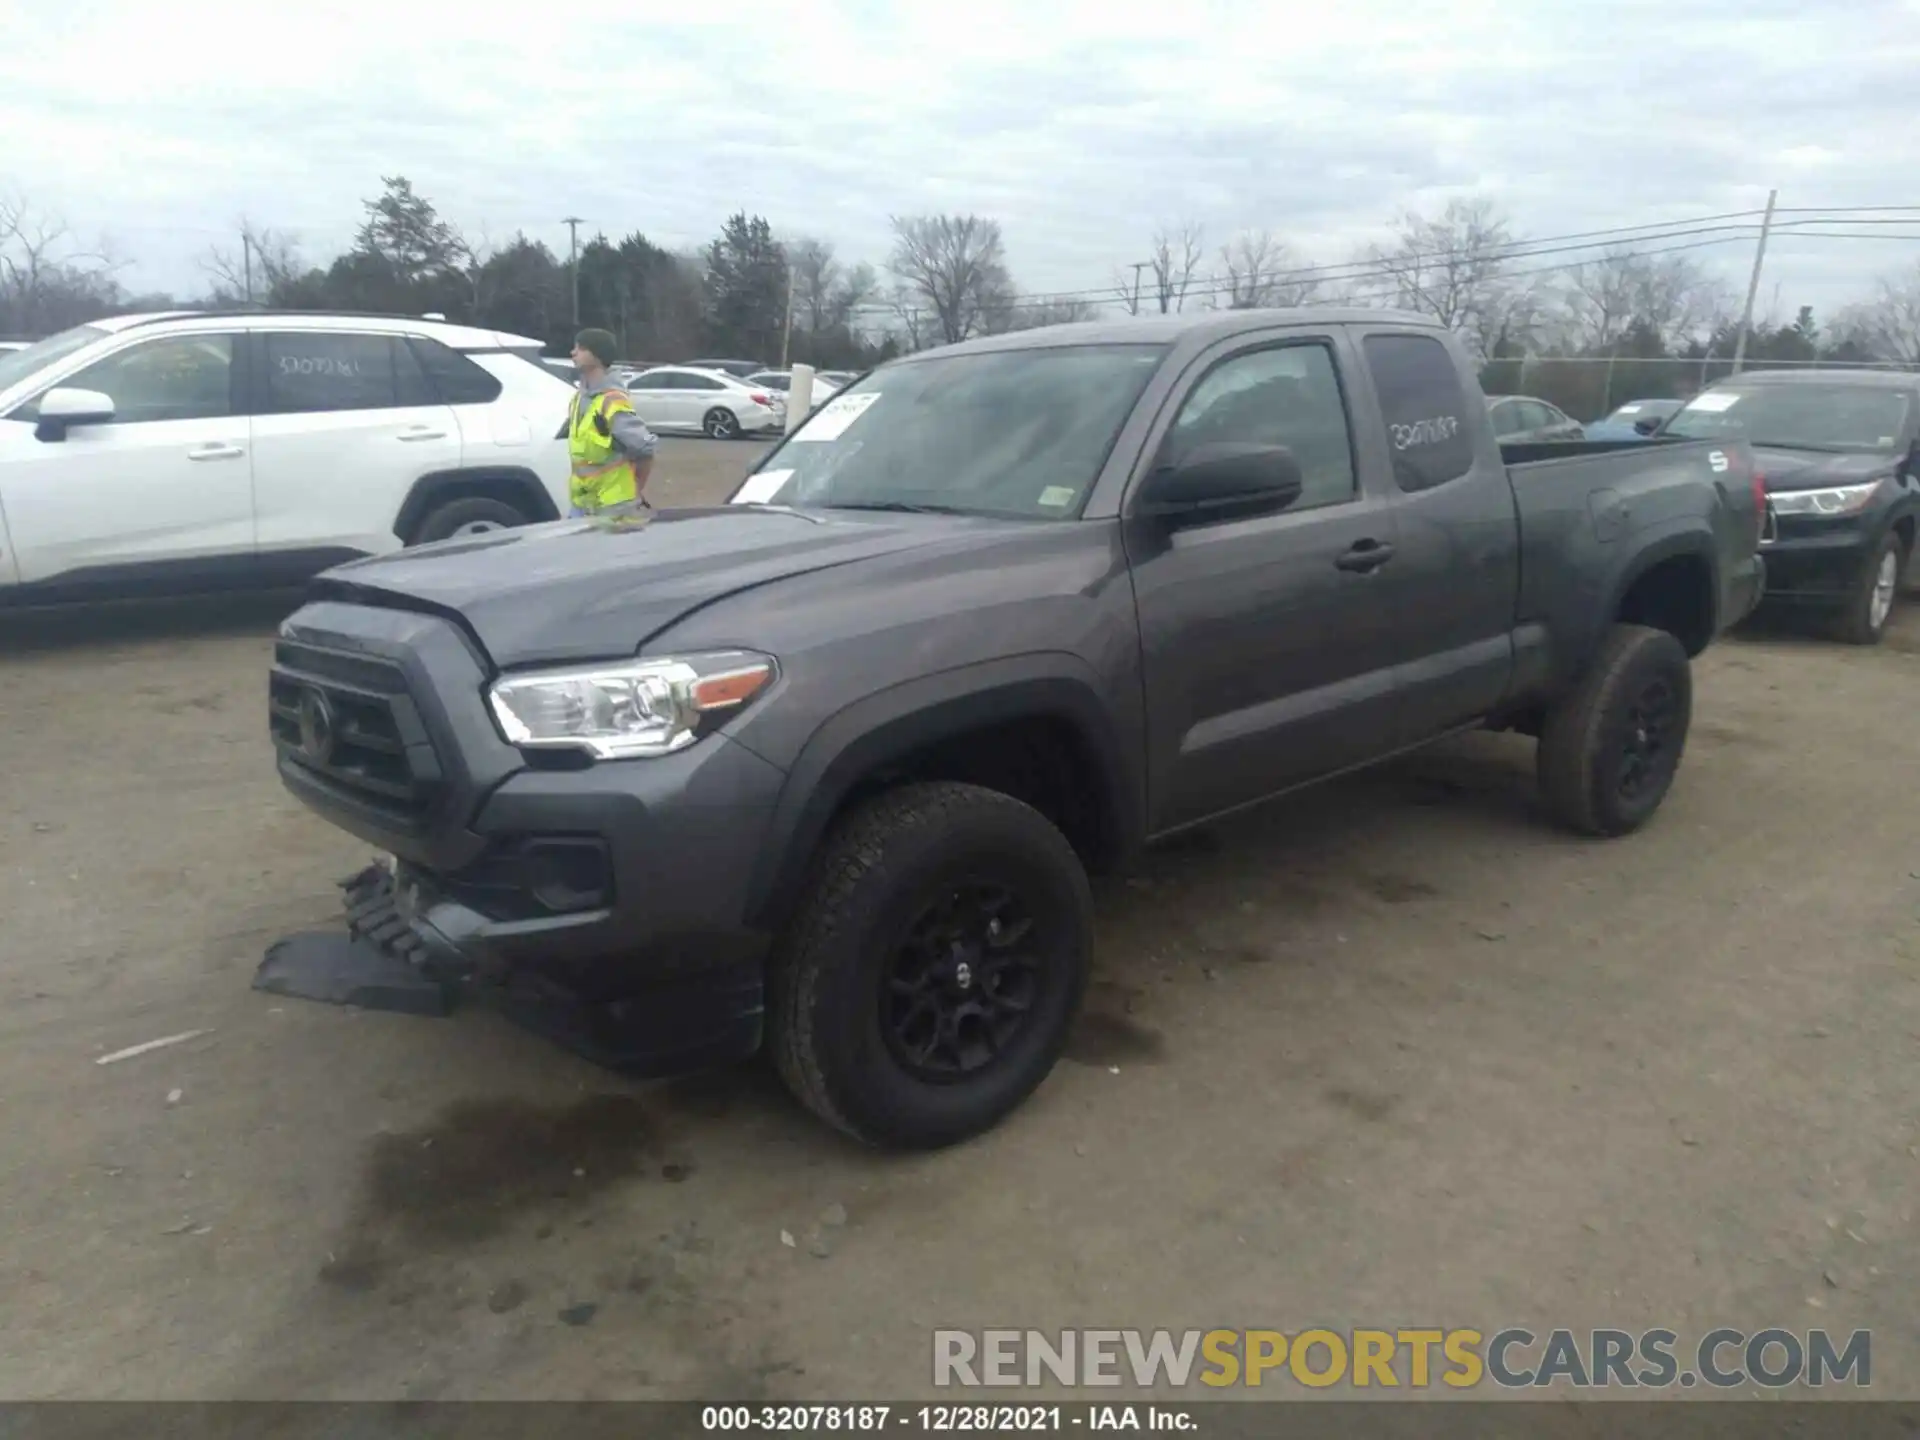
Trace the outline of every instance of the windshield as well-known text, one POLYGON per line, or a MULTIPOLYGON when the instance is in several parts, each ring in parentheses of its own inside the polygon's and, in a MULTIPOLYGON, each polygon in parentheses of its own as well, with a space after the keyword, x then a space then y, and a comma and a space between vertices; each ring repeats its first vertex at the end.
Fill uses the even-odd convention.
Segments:
POLYGON ((0 352, 0 392, 4 392, 18 383, 31 378, 36 372, 71 355, 109 333, 92 325, 83 325, 56 334, 18 351, 0 352))
POLYGON ((1895 451, 1908 425, 1909 397, 1902 391, 1859 385, 1835 384, 1822 385, 1776 384, 1745 387, 1717 387, 1694 398, 1667 423, 1664 435, 1684 439, 1745 438, 1754 446, 1839 452, 1895 451))
POLYGON ((735 503, 769 503, 795 506, 926 509, 1021 518, 1069 519, 1077 513, 1125 420, 1163 355, 1160 345, 1121 344, 1005 351, 912 361, 881 370, 836 393, 751 475, 734 497, 735 503))

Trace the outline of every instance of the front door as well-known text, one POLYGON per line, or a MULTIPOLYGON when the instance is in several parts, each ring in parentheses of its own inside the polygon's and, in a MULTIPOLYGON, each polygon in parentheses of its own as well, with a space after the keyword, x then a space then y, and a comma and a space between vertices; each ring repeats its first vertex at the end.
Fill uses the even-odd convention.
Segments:
POLYGON ((237 578, 251 566, 255 549, 251 444, 233 333, 200 332, 140 339, 59 382, 59 386, 105 392, 115 404, 111 421, 73 426, 59 440, 36 437, 37 399, 15 408, 0 424, 0 494, 19 582, 115 587, 133 583, 196 585, 237 578))
POLYGON ((1150 829, 1163 832, 1390 751, 1396 733, 1392 619, 1382 588, 1396 534, 1392 497, 1360 482, 1333 335, 1288 335, 1249 346, 1244 338, 1201 360, 1165 434, 1155 445, 1153 468, 1176 464, 1196 446, 1219 441, 1286 445, 1300 464, 1306 487, 1298 501, 1281 513, 1171 530, 1148 517, 1129 518, 1126 531, 1141 634, 1148 708, 1150 829))

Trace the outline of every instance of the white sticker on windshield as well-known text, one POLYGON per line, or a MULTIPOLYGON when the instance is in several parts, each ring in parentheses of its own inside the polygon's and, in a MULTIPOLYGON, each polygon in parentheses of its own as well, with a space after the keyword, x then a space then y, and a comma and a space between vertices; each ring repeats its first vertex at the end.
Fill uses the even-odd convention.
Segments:
POLYGON ((748 477, 729 503, 734 504, 749 504, 766 503, 780 490, 795 472, 792 468, 759 472, 748 477))
POLYGON ((879 392, 871 391, 852 395, 836 396, 815 412, 805 425, 793 435, 792 442, 823 442, 837 439, 872 405, 881 397, 879 392))
POLYGON ((1698 396, 1690 404, 1688 408, 1695 412, 1710 413, 1723 412, 1733 407, 1742 398, 1740 394, 1732 392, 1710 392, 1698 396))
POLYGON ((1039 505, 1050 508, 1059 508, 1071 505, 1077 493, 1073 487, 1063 486, 1050 486, 1043 489, 1038 498, 1039 505))
POLYGON ((1634 404, 1628 404, 1620 406, 1618 413, 1622 415, 1629 415, 1638 413, 1642 407, 1636 403, 1634 404))

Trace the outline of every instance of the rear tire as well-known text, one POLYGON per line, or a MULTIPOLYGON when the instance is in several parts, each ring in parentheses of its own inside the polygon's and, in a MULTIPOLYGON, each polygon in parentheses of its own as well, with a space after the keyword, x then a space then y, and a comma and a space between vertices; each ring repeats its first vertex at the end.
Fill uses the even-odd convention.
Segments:
POLYGON ((1691 671, 1685 648, 1668 632, 1636 625, 1615 625, 1609 630, 1585 677, 1546 716, 1537 755, 1538 782, 1550 812, 1567 827, 1590 836, 1618 836, 1638 828, 1658 809, 1671 786, 1683 752, 1691 714, 1691 671))
POLYGON ((718 440, 737 439, 742 432, 741 422, 731 410, 716 406, 705 415, 702 424, 703 432, 710 438, 718 440))
POLYGON ((482 497, 469 497, 450 501, 432 510, 422 519, 408 543, 414 545, 431 543, 460 535, 477 534, 525 525, 530 521, 523 512, 506 502, 482 497))
POLYGON ((1000 792, 954 782, 906 785, 867 802, 837 825, 822 848, 801 908, 779 944, 769 975, 769 1048, 786 1085, 816 1115, 864 1143, 899 1148, 935 1148, 984 1132, 1026 1099, 1055 1066, 1083 997, 1092 948, 1092 902, 1085 871, 1064 836, 1038 811, 1000 792))
POLYGON ((1877 644, 1884 634, 1900 592, 1900 578, 1906 559, 1900 536, 1890 531, 1872 552, 1856 581, 1853 591, 1844 607, 1834 618, 1832 630, 1836 639, 1859 646, 1877 644))

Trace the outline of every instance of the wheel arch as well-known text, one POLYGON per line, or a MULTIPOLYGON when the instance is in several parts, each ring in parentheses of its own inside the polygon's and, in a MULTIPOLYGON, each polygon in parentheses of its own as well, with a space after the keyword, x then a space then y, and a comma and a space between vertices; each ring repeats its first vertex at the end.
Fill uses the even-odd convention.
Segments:
POLYGON ((818 726, 797 753, 775 810, 749 892, 749 923, 777 930, 792 915, 813 858, 830 827, 847 806, 892 784, 929 776, 915 769, 922 760, 952 754, 955 744, 1009 734, 1009 727, 1056 734, 1072 746, 1073 778, 1088 786, 1087 832, 1071 838, 1094 869, 1121 863, 1137 842, 1145 803, 1136 767, 1128 765, 1110 707, 1073 657, 1048 655, 990 662, 912 681, 851 704, 818 726))
POLYGON ((1705 649, 1718 632, 1720 596, 1711 535, 1699 530, 1686 529, 1657 538, 1639 550, 1614 581, 1593 642, 1596 648, 1614 623, 1641 624, 1673 634, 1692 658, 1705 649))
POLYGON ((427 515, 440 506, 457 499, 472 498, 496 499, 516 507, 534 523, 559 519, 559 513, 551 495, 536 473, 524 466, 503 465, 455 467, 423 475, 413 483, 394 521, 393 534, 407 544, 427 515))

